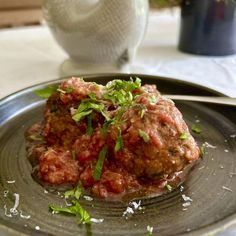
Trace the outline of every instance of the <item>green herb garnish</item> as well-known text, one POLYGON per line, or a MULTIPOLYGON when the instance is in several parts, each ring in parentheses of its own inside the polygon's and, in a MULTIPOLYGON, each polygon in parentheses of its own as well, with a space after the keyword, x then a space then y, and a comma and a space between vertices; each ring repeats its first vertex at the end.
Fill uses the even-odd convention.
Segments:
POLYGON ((35 91, 34 93, 40 97, 45 98, 49 98, 52 94, 56 92, 58 88, 58 85, 51 85, 53 86, 49 86, 45 88, 41 89, 35 91))
POLYGON ((69 86, 65 88, 65 90, 59 88, 56 90, 64 94, 68 93, 68 94, 73 92, 74 90, 74 88, 70 86, 69 86))
POLYGON ((90 110, 78 112, 74 115, 73 114, 72 119, 78 122, 84 117, 92 113, 93 110, 92 109, 90 110))
POLYGON ((95 93, 89 93, 88 95, 90 99, 91 97, 91 99, 96 101, 97 100, 96 95, 95 93))
POLYGON ((78 201, 82 193, 82 190, 79 185, 77 187, 71 190, 66 191, 64 194, 64 195, 66 198, 71 197, 75 197, 78 201))
POLYGON ((123 145, 123 141, 121 133, 121 131, 119 128, 119 133, 116 140, 115 149, 114 147, 115 152, 117 152, 121 149, 123 145))
POLYGON ((78 185, 76 188, 65 192, 64 194, 65 198, 67 198, 71 197, 75 199, 71 201, 72 205, 67 207, 58 207, 51 205, 49 205, 49 208, 53 213, 58 214, 69 214, 74 215, 79 217, 80 219, 78 223, 80 224, 82 223, 89 224, 91 223, 90 218, 90 216, 86 210, 80 205, 79 201, 80 195, 81 197, 82 191, 81 189, 78 185))
POLYGON ((105 108, 104 104, 100 103, 98 103, 90 101, 84 100, 84 101, 80 103, 79 107, 77 108, 76 112, 72 117, 72 119, 78 122, 84 117, 89 115, 90 114, 94 111, 95 111, 102 114, 105 118, 107 120, 109 120, 110 119, 105 110, 105 108))
POLYGON ((166 183, 166 187, 169 192, 170 192, 174 189, 173 188, 171 185, 167 184, 166 183))
POLYGON ((200 134, 201 133, 201 129, 195 125, 193 125, 191 129, 194 133, 200 134))
POLYGON ((93 178, 96 180, 100 180, 103 166, 104 161, 107 153, 108 147, 108 146, 109 145, 105 144, 99 153, 98 159, 94 170, 93 173, 93 178))
POLYGON ((151 104, 156 104, 157 100, 156 96, 154 95, 153 95, 149 97, 149 100, 151 104))
POLYGON ((90 136, 91 136, 93 132, 92 119, 92 114, 89 114, 87 118, 87 128, 86 133, 90 136))
POLYGON ((188 136, 186 132, 183 132, 179 137, 180 140, 187 140, 188 138, 188 136))
POLYGON ((80 218, 79 222, 77 223, 81 224, 82 223, 89 224, 91 223, 90 216, 87 211, 83 208, 77 200, 72 200, 72 206, 66 207, 56 207, 52 205, 49 205, 49 209, 55 213, 55 214, 62 213, 73 214, 71 215, 79 216, 80 218))
POLYGON ((145 109, 141 109, 140 112, 140 117, 143 118, 145 113, 145 109))
POLYGON ((27 137, 29 138, 29 139, 33 141, 43 141, 44 139, 45 138, 41 135, 39 134, 33 135, 33 134, 27 137))
POLYGON ((67 86, 65 90, 66 92, 67 93, 72 93, 74 90, 74 88, 70 86, 68 86, 68 88, 67 86))
POLYGON ((203 145, 201 145, 200 150, 200 155, 202 156, 206 153, 205 146, 203 145))
POLYGON ((147 142, 145 143, 149 142, 149 135, 144 131, 140 129, 137 131, 139 132, 139 136, 145 141, 143 142, 147 142))
POLYGON ((134 98, 133 94, 132 93, 134 90, 141 87, 141 81, 138 77, 134 82, 132 78, 129 78, 131 79, 127 81, 123 80, 114 80, 106 85, 107 91, 103 96, 105 99, 109 100, 115 105, 123 106, 127 106, 131 105, 134 98))

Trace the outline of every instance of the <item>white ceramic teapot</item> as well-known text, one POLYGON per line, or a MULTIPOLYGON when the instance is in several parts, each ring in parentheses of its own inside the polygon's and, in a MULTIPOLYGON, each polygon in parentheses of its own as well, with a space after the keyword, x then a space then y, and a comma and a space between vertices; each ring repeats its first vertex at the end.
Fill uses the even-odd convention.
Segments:
POLYGON ((44 17, 54 37, 60 46, 67 52, 71 59, 80 64, 108 64, 120 67, 130 61, 134 56, 136 50, 144 35, 147 23, 148 13, 148 0, 45 0, 43 3, 43 11, 44 17))

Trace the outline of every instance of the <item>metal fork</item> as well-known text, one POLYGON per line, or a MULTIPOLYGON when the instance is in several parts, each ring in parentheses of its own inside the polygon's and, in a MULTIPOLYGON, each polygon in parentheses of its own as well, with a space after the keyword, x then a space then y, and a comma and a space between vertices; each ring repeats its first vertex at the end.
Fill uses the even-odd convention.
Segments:
POLYGON ((202 96, 184 95, 175 95, 167 94, 163 96, 165 97, 174 100, 190 101, 197 102, 208 103, 219 104, 232 106, 236 106, 236 98, 226 97, 220 97, 202 96))

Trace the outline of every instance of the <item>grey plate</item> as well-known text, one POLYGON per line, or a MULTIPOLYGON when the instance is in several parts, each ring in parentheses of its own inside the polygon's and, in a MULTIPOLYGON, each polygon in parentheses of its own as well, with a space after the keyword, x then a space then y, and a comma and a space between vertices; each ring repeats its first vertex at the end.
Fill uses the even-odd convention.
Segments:
MULTIPOLYGON (((148 225, 154 227, 153 235, 199 235, 223 231, 227 235, 234 229, 233 225, 236 219, 236 174, 236 139, 234 135, 236 131, 236 112, 235 108, 225 106, 207 105, 190 102, 181 102, 175 103, 182 112, 189 126, 196 124, 202 129, 202 134, 194 135, 199 145, 207 142, 217 148, 208 147, 203 159, 194 169, 184 184, 184 190, 177 189, 171 193, 158 197, 141 200, 142 210, 135 209, 133 214, 127 218, 122 216, 128 205, 120 202, 111 202, 95 199, 91 202, 82 199, 81 203, 87 210, 93 218, 104 219, 104 223, 93 223, 89 229, 84 226, 79 227, 75 222, 75 218, 59 215, 52 215, 48 210, 48 203, 64 205, 63 199, 55 193, 45 193, 43 188, 31 178, 31 167, 26 158, 24 135, 25 130, 34 123, 41 120, 45 101, 34 95, 33 91, 43 87, 60 81, 59 80, 34 86, 18 92, 0 101, 0 225, 0 235, 19 235, 19 233, 33 235, 146 235, 148 225), (30 219, 22 218, 19 214, 10 218, 6 216, 14 205, 15 197, 14 193, 19 194, 20 198, 17 210, 25 216, 30 215, 30 219), (193 200, 190 206, 184 207, 183 193, 193 200)), ((145 83, 155 83, 161 92, 171 94, 184 94, 217 96, 219 93, 197 85, 165 78, 153 76, 139 75, 145 83)), ((103 83, 115 78, 126 78, 133 75, 115 74, 117 75, 94 75, 83 77, 87 80, 103 83)))

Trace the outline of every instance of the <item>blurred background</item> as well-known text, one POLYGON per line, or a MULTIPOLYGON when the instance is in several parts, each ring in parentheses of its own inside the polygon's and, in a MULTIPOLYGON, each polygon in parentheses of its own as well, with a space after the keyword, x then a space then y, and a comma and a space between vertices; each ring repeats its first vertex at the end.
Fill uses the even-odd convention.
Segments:
POLYGON ((6 0, 0 0, 0 28, 14 27, 18 26, 29 25, 39 24, 41 22, 42 18, 42 12, 41 10, 42 0, 6 0))
MULTIPOLYGON (((149 0, 148 22, 143 39, 138 47, 134 60, 127 63, 129 67, 127 71, 117 71, 129 73, 158 75, 199 84, 214 89, 230 96, 236 96, 236 4, 236 0, 149 0)), ((69 54, 55 38, 55 31, 50 30, 43 15, 42 7, 44 0, 0 0, 0 82, 1 86, 0 93, 0 98, 28 86, 64 76, 93 73, 95 72, 86 68, 78 72, 66 64, 70 58, 69 54)), ((97 37, 113 47, 114 43, 107 43, 107 34, 103 37, 97 37)), ((116 33, 121 31, 114 29, 114 23, 112 38, 118 38, 116 33)), ((104 25, 111 22, 104 13, 104 25)), ((130 1, 113 1, 114 5, 121 3, 125 4, 130 1)), ((49 0, 48 4, 52 2, 56 5, 61 1, 49 0)), ((127 34, 122 34, 122 40, 127 39, 127 34)), ((77 43, 77 49, 85 48, 77 43)), ((95 51, 100 47, 95 42, 95 51)), ((60 23, 65 23, 61 16, 60 23)), ((67 6, 62 8, 67 11, 67 6)), ((93 29, 91 34, 95 35, 93 29)), ((127 58, 125 53, 123 59, 127 58)), ((107 55, 111 55, 109 50, 107 55)), ((95 21, 95 25, 99 22, 95 21)))
MULTIPOLYGON (((0 28, 5 28, 21 26, 34 25, 41 24, 43 19, 42 15, 42 11, 41 9, 43 0, 0 0, 0 28)), ((164 8, 178 6, 179 4, 178 0, 149 0, 151 10, 152 9, 162 9, 164 8)))

